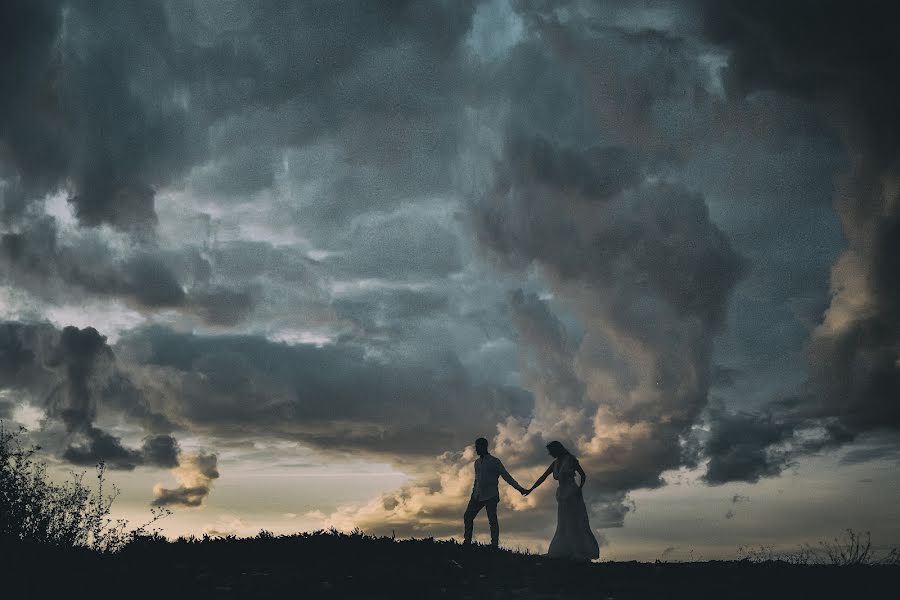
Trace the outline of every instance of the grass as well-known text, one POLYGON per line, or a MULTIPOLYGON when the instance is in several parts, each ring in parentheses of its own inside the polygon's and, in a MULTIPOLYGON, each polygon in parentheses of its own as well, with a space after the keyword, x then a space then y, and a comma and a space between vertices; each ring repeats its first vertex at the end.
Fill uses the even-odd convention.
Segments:
POLYGON ((67 549, 31 544, 3 554, 8 574, 3 577, 5 590, 29 591, 36 598, 75 593, 96 597, 239 598, 417 598, 539 599, 563 598, 618 599, 699 598, 736 599, 893 597, 885 592, 897 586, 900 567, 885 565, 798 565, 777 561, 720 561, 685 563, 648 563, 628 562, 583 564, 480 546, 464 547, 453 541, 399 540, 328 531, 277 537, 265 532, 253 538, 191 538, 168 542, 158 536, 141 536, 115 554, 99 553, 82 548, 67 549))

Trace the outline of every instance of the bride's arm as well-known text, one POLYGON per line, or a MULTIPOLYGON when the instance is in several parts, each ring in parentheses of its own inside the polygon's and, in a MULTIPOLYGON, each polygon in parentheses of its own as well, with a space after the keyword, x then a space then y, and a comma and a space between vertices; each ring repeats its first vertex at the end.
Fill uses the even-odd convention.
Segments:
POLYGON ((528 491, 529 493, 541 485, 548 476, 552 473, 553 469, 552 463, 547 469, 531 487, 528 491))
POLYGON ((575 464, 575 468, 576 472, 580 474, 581 478, 581 481, 579 485, 579 489, 584 487, 586 480, 586 474, 578 461, 576 459, 575 464))

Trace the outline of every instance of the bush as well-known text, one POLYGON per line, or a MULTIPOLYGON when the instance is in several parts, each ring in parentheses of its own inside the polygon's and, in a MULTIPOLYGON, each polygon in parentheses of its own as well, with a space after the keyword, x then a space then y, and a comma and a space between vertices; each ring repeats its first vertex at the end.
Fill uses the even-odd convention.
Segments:
POLYGON ((51 482, 48 477, 45 463, 35 460, 34 456, 40 447, 23 448, 20 441, 25 428, 9 431, 0 420, 0 542, 22 541, 58 547, 85 548, 101 552, 116 552, 137 537, 149 535, 149 525, 171 513, 166 509, 153 509, 150 522, 130 531, 126 520, 113 520, 109 516, 113 502, 119 493, 115 485, 107 495, 104 491, 106 472, 104 464, 100 463, 96 468, 97 486, 96 492, 84 484, 85 473, 73 474, 71 480, 58 484, 51 482))
POLYGON ((778 551, 770 546, 760 546, 755 548, 741 547, 737 551, 741 559, 756 563, 777 561, 797 565, 820 565, 843 566, 866 565, 900 565, 900 549, 894 548, 881 557, 877 557, 872 547, 870 532, 862 534, 848 528, 841 535, 829 540, 820 541, 816 546, 804 544, 795 551, 778 551))

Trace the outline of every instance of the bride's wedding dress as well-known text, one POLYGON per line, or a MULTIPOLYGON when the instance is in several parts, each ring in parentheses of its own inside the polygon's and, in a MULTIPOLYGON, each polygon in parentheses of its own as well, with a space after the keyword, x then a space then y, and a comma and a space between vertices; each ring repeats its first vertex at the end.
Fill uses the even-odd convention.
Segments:
POLYGON ((556 495, 558 506, 558 517, 557 528, 548 550, 548 556, 572 558, 580 560, 589 560, 599 558, 599 545, 590 527, 588 516, 581 489, 575 482, 577 459, 569 453, 554 462, 553 476, 559 483, 556 495))

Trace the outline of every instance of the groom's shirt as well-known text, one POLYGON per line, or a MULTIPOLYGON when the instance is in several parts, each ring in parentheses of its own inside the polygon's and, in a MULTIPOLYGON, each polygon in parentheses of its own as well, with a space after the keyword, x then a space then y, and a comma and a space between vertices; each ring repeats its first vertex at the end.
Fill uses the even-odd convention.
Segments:
POLYGON ((480 457, 474 462, 475 478, 471 499, 485 501, 493 499, 499 499, 498 479, 501 477, 512 486, 518 489, 520 486, 508 472, 499 459, 489 454, 480 457))

